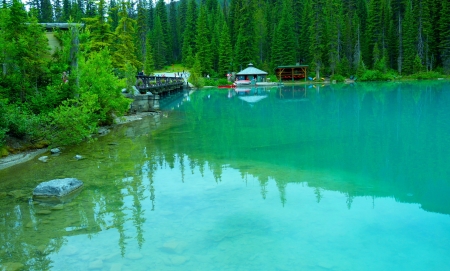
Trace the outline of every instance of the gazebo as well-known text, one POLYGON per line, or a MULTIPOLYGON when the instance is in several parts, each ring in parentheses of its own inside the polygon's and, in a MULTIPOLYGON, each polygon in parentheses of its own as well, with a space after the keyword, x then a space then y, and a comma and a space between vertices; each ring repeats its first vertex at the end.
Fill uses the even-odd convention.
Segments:
POLYGON ((236 74, 237 80, 249 80, 255 82, 264 82, 268 73, 264 71, 258 69, 254 67, 252 63, 250 63, 247 68, 241 71, 236 74))

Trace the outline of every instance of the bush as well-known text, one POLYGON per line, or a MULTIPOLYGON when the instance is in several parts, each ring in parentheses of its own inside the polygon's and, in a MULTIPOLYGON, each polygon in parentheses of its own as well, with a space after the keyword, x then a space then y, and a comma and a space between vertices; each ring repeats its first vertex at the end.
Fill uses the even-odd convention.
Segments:
POLYGON ((277 79, 276 75, 269 75, 267 79, 270 79, 270 82, 278 82, 278 77, 277 79))
POLYGON ((217 86, 217 81, 213 79, 204 78, 204 85, 207 86, 217 86))
POLYGON ((363 81, 386 81, 395 79, 396 75, 392 72, 388 72, 384 73, 378 70, 365 70, 363 74, 358 80, 363 81))
POLYGON ((419 72, 411 75, 410 78, 415 79, 423 80, 430 79, 436 79, 442 77, 443 77, 443 75, 437 72, 433 71, 428 71, 430 72, 419 72))
POLYGON ((216 80, 217 86, 222 85, 227 85, 231 83, 226 79, 224 78, 220 78, 222 79, 218 79, 217 82, 216 80))
POLYGON ((345 81, 345 77, 339 74, 336 74, 330 77, 331 81, 336 80, 338 82, 343 82, 345 81))
POLYGON ((90 136, 95 131, 97 123, 94 112, 96 109, 96 95, 85 94, 81 99, 76 99, 64 101, 59 107, 49 114, 50 133, 49 136, 52 144, 62 145, 66 145, 79 143, 90 136))

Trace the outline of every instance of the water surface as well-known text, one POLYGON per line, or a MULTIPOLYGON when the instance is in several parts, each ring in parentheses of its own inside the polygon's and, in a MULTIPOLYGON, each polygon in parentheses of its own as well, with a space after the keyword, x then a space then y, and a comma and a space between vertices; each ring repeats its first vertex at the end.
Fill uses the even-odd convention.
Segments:
POLYGON ((5 268, 22 265, 25 270, 410 270, 450 270, 450 152, 450 127, 449 122, 450 86, 449 82, 419 82, 415 83, 381 83, 322 86, 293 86, 231 90, 207 89, 171 97, 162 102, 163 114, 118 127, 97 141, 64 149, 61 155, 51 157, 48 163, 32 161, 0 171, 0 264, 5 268), (84 189, 73 198, 59 204, 38 202, 30 199, 31 190, 41 181, 74 176, 85 183, 84 189), (74 154, 82 155, 87 159, 75 160, 74 154))

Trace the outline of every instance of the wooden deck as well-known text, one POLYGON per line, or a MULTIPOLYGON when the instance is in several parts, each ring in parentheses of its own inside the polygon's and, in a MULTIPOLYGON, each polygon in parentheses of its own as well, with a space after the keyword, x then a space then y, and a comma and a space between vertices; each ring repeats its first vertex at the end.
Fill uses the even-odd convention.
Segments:
POLYGON ((169 95, 173 92, 177 92, 183 89, 186 84, 183 78, 179 77, 167 77, 153 76, 137 75, 136 77, 137 79, 136 88, 143 94, 150 92, 154 95, 158 95, 162 97, 169 95))

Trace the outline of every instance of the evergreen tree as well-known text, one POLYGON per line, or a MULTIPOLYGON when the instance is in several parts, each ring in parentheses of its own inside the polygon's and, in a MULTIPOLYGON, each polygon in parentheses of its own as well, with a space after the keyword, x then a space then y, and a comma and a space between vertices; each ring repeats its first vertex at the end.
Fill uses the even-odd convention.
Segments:
POLYGON ((300 3, 302 6, 302 14, 301 18, 302 18, 300 27, 299 46, 299 51, 300 63, 304 64, 306 63, 310 63, 311 59, 309 51, 310 45, 310 13, 312 5, 311 0, 305 0, 300 3))
POLYGON ((98 5, 98 13, 95 17, 91 18, 82 18, 86 23, 87 27, 90 31, 90 50, 97 52, 101 50, 106 47, 110 47, 112 43, 113 38, 113 34, 111 30, 108 18, 106 9, 107 9, 105 0, 99 0, 98 5))
POLYGON ((170 31, 170 27, 169 25, 167 12, 166 5, 164 1, 165 0, 158 0, 155 7, 155 12, 156 16, 159 16, 159 19, 161 24, 164 41, 166 47, 165 54, 166 52, 165 58, 168 63, 172 63, 173 62, 172 45, 172 41, 170 31))
POLYGON ((164 36, 162 30, 161 22, 158 15, 156 14, 155 18, 154 27, 151 38, 153 42, 152 41, 153 49, 153 53, 154 65, 155 69, 162 69, 167 62, 166 61, 165 57, 167 49, 166 45, 164 41, 164 36))
POLYGON ((62 10, 62 22, 68 22, 70 18, 71 10, 71 2, 68 0, 63 0, 62 5, 63 3, 62 10))
POLYGON ((342 9, 341 1, 337 0, 331 0, 327 2, 325 7, 326 25, 326 46, 327 60, 328 66, 330 70, 331 76, 335 73, 340 61, 341 55, 340 48, 341 50, 342 26, 343 26, 342 15, 343 10, 342 9))
POLYGON ((447 1, 442 1, 441 16, 439 21, 440 43, 439 45, 441 62, 446 72, 450 74, 450 3, 447 1))
POLYGON ((151 36, 150 32, 149 32, 146 39, 146 51, 144 65, 144 69, 147 75, 152 75, 155 69, 155 64, 153 54, 154 51, 152 45, 151 36))
POLYGON ((197 5, 195 0, 189 0, 187 13, 186 18, 186 24, 183 38, 182 57, 182 62, 184 66, 191 67, 194 63, 192 60, 194 59, 195 51, 194 52, 195 44, 196 25, 197 19, 197 5))
POLYGON ((311 66, 315 73, 315 76, 319 81, 320 77, 320 72, 323 67, 323 58, 324 42, 323 38, 324 32, 324 16, 323 12, 325 0, 311 0, 311 4, 312 12, 310 18, 311 25, 309 30, 310 34, 310 45, 309 49, 311 58, 311 66))
POLYGON ((111 29, 116 30, 119 23, 119 7, 116 2, 115 0, 110 0, 109 3, 108 13, 108 17, 110 21, 111 29))
POLYGON ((169 30, 171 34, 170 37, 171 42, 173 46, 172 45, 172 50, 171 54, 172 54, 171 58, 174 62, 178 62, 180 57, 178 53, 180 51, 179 46, 180 46, 179 41, 177 27, 177 15, 176 6, 175 2, 172 0, 170 1, 169 12, 169 19, 170 17, 169 24, 169 30))
POLYGON ((176 33, 178 37, 177 54, 180 61, 182 60, 182 51, 184 39, 184 32, 186 28, 187 13, 188 5, 188 0, 180 0, 179 3, 177 11, 178 16, 177 17, 177 26, 176 33))
POLYGON ((240 18, 239 22, 240 22, 238 34, 235 47, 235 61, 237 65, 245 67, 250 63, 254 62, 256 58, 256 46, 254 36, 254 31, 255 31, 253 15, 254 9, 254 0, 251 0, 244 2, 241 8, 240 18))
POLYGON ((148 20, 147 17, 148 13, 146 9, 146 2, 145 0, 141 0, 138 2, 137 11, 137 38, 136 42, 138 50, 137 51, 137 56, 140 62, 144 63, 145 62, 146 50, 146 44, 147 44, 146 40, 148 32, 148 28, 147 24, 148 20))
POLYGON ((196 53, 197 51, 196 57, 199 61, 201 66, 199 71, 203 74, 211 73, 210 72, 212 66, 211 55, 210 39, 209 41, 208 38, 210 30, 208 29, 207 22, 207 13, 206 6, 200 6, 200 13, 197 21, 197 25, 196 30, 197 28, 196 39, 196 53))
POLYGON ((61 0, 55 0, 54 3, 54 21, 58 23, 59 23, 63 22, 62 17, 63 19, 63 10, 61 2, 61 0))
POLYGON ((292 15, 292 0, 283 0, 283 6, 280 20, 275 32, 272 49, 272 60, 274 67, 282 65, 294 65, 296 61, 295 42, 295 36, 294 21, 292 15))
POLYGON ((255 41, 257 45, 257 63, 262 63, 266 61, 269 54, 268 50, 269 46, 268 27, 268 15, 267 17, 268 10, 266 2, 262 0, 257 0, 255 14, 254 13, 255 23, 255 41))
POLYGON ((218 71, 220 76, 224 76, 226 74, 230 72, 232 72, 232 50, 231 43, 229 35, 229 31, 228 27, 226 23, 224 23, 222 29, 220 38, 219 55, 219 64, 218 71))
POLYGON ((135 67, 141 67, 142 63, 138 61, 136 55, 136 51, 135 47, 134 40, 136 21, 130 18, 127 11, 130 6, 130 2, 122 2, 121 7, 119 13, 120 19, 118 27, 116 29, 115 34, 118 42, 114 44, 114 48, 112 60, 113 62, 113 66, 123 70, 128 62, 135 67))
POLYGON ((402 71, 407 74, 411 74, 413 72, 413 68, 414 60, 417 54, 416 46, 417 28, 416 23, 415 25, 416 20, 415 15, 413 12, 413 7, 412 0, 407 0, 406 3, 405 17, 403 26, 403 34, 404 32, 403 41, 403 58, 402 71))
POLYGON ((40 15, 39 22, 41 22, 50 23, 54 21, 53 16, 53 11, 52 4, 50 0, 41 0, 40 15))

